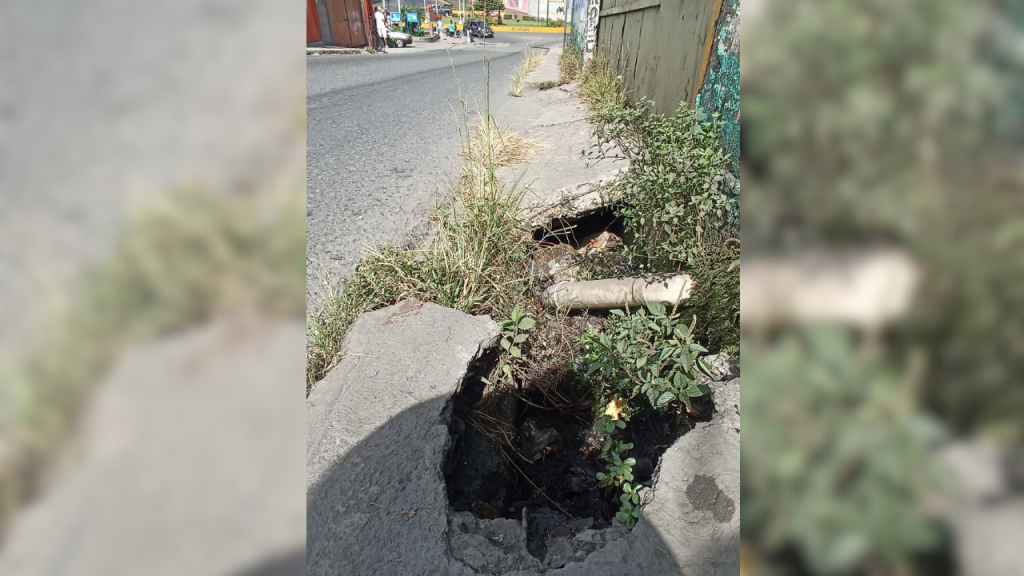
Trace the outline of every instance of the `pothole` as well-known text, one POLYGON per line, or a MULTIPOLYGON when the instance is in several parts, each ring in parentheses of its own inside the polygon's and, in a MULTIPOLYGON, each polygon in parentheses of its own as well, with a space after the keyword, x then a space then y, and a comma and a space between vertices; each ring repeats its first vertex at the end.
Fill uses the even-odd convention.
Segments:
POLYGON ((573 218, 563 217, 553 218, 546 226, 535 229, 533 233, 534 240, 542 245, 567 244, 576 250, 584 247, 592 240, 598 237, 604 232, 609 232, 621 238, 624 232, 624 227, 622 218, 616 214, 616 206, 606 206, 582 214, 573 218))
MULTIPOLYGON (((606 542, 625 534, 625 528, 612 522, 620 506, 618 487, 599 487, 596 474, 605 470, 605 463, 599 459, 603 440, 592 428, 594 410, 592 393, 574 381, 562 381, 544 393, 535 390, 513 391, 486 389, 482 383, 468 381, 454 398, 450 430, 453 442, 443 467, 450 506, 457 512, 467 512, 477 519, 474 526, 491 521, 497 525, 525 528, 525 546, 530 555, 548 568, 582 560, 606 542)), ((692 424, 685 416, 650 412, 635 416, 617 438, 635 444, 625 456, 636 458, 635 482, 650 483, 662 454, 692 424)))

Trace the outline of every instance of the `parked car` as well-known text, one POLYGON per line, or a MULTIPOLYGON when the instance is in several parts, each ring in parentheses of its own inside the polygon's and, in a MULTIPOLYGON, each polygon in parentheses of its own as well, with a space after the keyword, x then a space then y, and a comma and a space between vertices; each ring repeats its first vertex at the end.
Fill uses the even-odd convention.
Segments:
POLYGON ((402 48, 412 43, 412 36, 406 33, 400 31, 390 30, 389 33, 389 37, 394 43, 395 47, 402 48))
POLYGON ((491 26, 480 20, 468 20, 465 24, 464 28, 471 36, 485 38, 494 36, 493 30, 491 26))

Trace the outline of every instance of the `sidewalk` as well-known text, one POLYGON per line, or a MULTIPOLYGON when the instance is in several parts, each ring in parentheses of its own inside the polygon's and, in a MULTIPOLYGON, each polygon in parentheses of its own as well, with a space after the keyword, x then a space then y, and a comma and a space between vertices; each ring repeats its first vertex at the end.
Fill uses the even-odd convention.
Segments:
POLYGON ((544 226, 556 217, 573 218, 609 203, 602 196, 603 185, 628 166, 627 160, 591 160, 584 156, 596 141, 592 136, 593 126, 586 120, 590 109, 578 97, 578 82, 542 91, 537 88, 536 82, 559 80, 558 60, 563 48, 555 47, 549 50, 543 63, 523 81, 523 97, 513 98, 497 112, 496 119, 521 135, 548 143, 551 147, 533 161, 500 168, 495 173, 504 182, 518 181, 530 189, 524 200, 525 217, 531 226, 544 226))

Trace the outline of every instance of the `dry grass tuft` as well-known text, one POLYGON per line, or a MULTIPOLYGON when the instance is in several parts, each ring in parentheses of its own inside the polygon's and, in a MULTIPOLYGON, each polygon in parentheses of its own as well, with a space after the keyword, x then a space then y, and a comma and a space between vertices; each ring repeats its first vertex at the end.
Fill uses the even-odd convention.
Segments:
POLYGON ((584 66, 580 75, 580 98, 594 109, 599 108, 606 104, 625 105, 627 98, 627 94, 621 82, 611 69, 607 60, 603 54, 598 53, 584 66))
POLYGON ((539 152, 546 150, 550 147, 549 143, 525 138, 506 128, 500 127, 493 118, 482 116, 470 138, 468 147, 460 153, 474 164, 481 166, 504 166, 533 160, 539 152))
POLYGON ((512 75, 512 86, 509 92, 510 96, 518 97, 522 97, 522 83, 525 77, 539 66, 543 62, 544 56, 542 53, 532 51, 528 46, 524 54, 524 58, 512 75))
POLYGON ((559 57, 558 63, 560 79, 560 83, 568 83, 579 79, 582 68, 581 64, 582 54, 573 44, 568 44, 559 57))

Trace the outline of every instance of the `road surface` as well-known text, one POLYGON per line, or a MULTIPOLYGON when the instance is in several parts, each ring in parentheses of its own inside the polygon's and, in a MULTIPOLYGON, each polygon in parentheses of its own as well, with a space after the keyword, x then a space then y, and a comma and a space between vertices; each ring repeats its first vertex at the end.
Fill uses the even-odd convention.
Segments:
POLYGON ((324 55, 307 57, 307 308, 311 314, 322 305, 325 277, 334 282, 350 276, 365 249, 386 243, 403 244, 415 228, 424 222, 439 190, 458 169, 462 124, 467 116, 471 125, 486 103, 484 61, 489 65, 491 111, 501 122, 500 109, 509 98, 510 73, 521 60, 526 45, 543 48, 562 44, 561 34, 500 33, 485 46, 478 42, 471 48, 414 52, 416 45, 388 55, 324 55))

